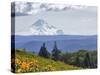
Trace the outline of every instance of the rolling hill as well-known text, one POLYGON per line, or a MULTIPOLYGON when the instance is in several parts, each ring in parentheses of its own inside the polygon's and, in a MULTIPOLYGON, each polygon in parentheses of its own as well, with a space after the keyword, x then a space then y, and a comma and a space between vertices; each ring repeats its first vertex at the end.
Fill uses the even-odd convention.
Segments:
MULTIPOLYGON (((17 73, 28 72, 39 72, 50 71, 54 71, 69 70, 74 70, 81 69, 81 68, 70 65, 65 64, 62 62, 58 61, 54 61, 50 59, 48 59, 35 55, 31 53, 26 52, 18 50, 16 50, 15 54, 16 52, 15 58, 12 58, 12 66, 16 67, 15 68, 15 72, 17 73)), ((13 73, 14 71, 14 69, 12 68, 13 73)))

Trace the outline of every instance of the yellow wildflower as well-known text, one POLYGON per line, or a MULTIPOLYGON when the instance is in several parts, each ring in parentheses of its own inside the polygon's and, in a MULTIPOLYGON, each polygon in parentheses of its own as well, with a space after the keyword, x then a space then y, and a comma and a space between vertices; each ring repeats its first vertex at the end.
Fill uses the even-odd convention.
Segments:
POLYGON ((29 64, 25 62, 21 62, 23 63, 19 66, 23 69, 27 69, 29 66, 29 64))

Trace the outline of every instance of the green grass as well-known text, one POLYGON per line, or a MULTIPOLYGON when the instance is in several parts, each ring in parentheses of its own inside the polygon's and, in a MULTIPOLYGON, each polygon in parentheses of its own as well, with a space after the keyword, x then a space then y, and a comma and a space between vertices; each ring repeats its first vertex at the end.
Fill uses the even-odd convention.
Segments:
POLYGON ((59 61, 55 61, 51 59, 48 59, 35 55, 34 54, 22 51, 20 51, 16 50, 15 55, 16 53, 15 58, 15 63, 13 63, 13 59, 14 60, 12 57, 12 66, 13 64, 15 68, 15 72, 17 73, 30 72, 41 72, 50 71, 54 71, 69 70, 75 70, 80 69, 82 68, 71 65, 68 65, 64 63, 59 61))

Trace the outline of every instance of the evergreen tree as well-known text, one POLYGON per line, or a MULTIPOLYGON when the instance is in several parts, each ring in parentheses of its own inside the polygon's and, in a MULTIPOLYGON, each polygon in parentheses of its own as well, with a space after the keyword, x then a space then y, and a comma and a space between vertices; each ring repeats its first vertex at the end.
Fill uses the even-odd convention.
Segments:
POLYGON ((75 65, 80 66, 81 66, 80 62, 79 55, 77 55, 75 61, 75 65))
POLYGON ((50 54, 47 50, 45 46, 45 43, 43 43, 43 46, 41 46, 40 50, 38 55, 43 57, 48 58, 50 57, 50 54))
POLYGON ((56 42, 55 41, 54 47, 52 51, 52 59, 56 61, 59 60, 60 60, 61 56, 61 54, 60 56, 61 52, 62 51, 58 50, 56 42))
POLYGON ((91 59, 89 54, 88 51, 85 55, 84 62, 83 61, 84 67, 85 68, 91 68, 92 67, 91 63, 91 59))

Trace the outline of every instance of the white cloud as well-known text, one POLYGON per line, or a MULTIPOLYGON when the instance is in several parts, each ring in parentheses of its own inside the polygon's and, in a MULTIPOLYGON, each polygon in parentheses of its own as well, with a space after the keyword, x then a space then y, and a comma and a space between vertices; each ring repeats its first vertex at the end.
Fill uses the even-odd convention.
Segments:
MULTIPOLYGON (((15 2, 15 11, 16 9, 15 14, 17 12, 25 14, 32 14, 30 15, 40 13, 42 11, 60 11, 64 10, 73 9, 77 10, 84 9, 88 8, 88 6, 72 5, 63 4, 59 4, 45 3, 39 3, 25 2, 15 2)), ((11 7, 14 8, 14 6, 11 7)))

